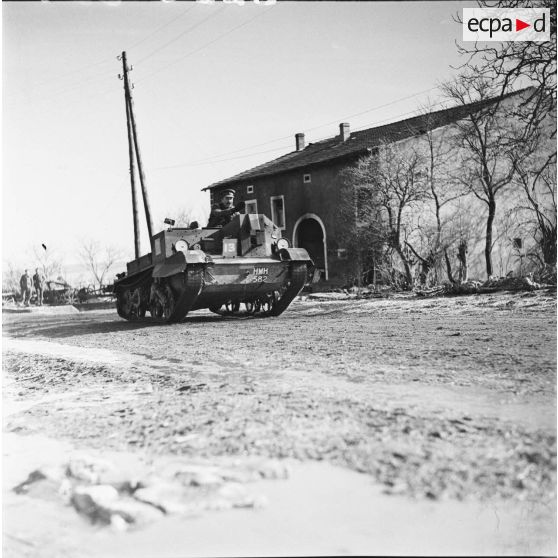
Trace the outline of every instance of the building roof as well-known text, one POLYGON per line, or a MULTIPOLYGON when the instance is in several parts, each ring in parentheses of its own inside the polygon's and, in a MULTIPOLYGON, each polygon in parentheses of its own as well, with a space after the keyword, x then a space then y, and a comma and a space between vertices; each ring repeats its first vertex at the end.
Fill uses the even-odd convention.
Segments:
POLYGON ((291 152, 278 158, 207 186, 204 190, 209 190, 240 182, 277 174, 293 170, 344 158, 357 158, 365 154, 383 142, 396 142, 458 121, 476 112, 505 98, 526 91, 523 89, 506 95, 440 110, 373 128, 352 132, 348 138, 343 141, 340 135, 310 144, 301 150, 291 152))

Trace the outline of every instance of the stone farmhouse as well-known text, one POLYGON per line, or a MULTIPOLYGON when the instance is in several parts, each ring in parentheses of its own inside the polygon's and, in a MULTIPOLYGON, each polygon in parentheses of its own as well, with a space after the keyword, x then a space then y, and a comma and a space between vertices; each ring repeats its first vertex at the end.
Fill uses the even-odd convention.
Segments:
MULTIPOLYGON (((306 144, 304 132, 295 134, 295 149, 290 153, 208 186, 203 190, 209 190, 212 205, 218 202, 224 189, 233 188, 236 192, 236 201, 245 201, 247 213, 264 213, 275 222, 294 246, 306 248, 321 272, 322 280, 328 285, 345 285, 354 265, 346 245, 346 232, 354 224, 347 221, 347 213, 340 210, 348 191, 344 187, 344 171, 363 157, 376 156, 383 144, 405 144, 412 146, 421 140, 426 132, 433 132, 443 142, 455 123, 496 100, 486 100, 436 111, 380 126, 351 132, 349 123, 340 123, 338 135, 322 141, 306 144)), ((504 274, 521 263, 517 258, 521 239, 505 237, 495 247, 495 274, 504 274)), ((480 236, 469 246, 471 267, 469 276, 483 276, 483 245, 480 236)), ((470 195, 468 199, 459 203, 476 215, 481 226, 484 204, 470 195)), ((507 96, 512 103, 517 94, 513 93, 507 96)), ((453 160, 451 164, 457 169, 460 162, 453 160)))

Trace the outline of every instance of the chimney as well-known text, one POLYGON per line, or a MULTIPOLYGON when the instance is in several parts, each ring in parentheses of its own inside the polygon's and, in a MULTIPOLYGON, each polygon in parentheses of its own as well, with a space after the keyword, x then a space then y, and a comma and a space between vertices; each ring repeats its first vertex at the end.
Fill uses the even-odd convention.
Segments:
POLYGON ((347 141, 345 140, 349 139, 350 133, 350 127, 349 123, 342 123, 339 125, 340 131, 340 136, 342 141, 347 141))
POLYGON ((304 148, 304 134, 295 134, 296 148, 297 151, 302 151, 304 148))

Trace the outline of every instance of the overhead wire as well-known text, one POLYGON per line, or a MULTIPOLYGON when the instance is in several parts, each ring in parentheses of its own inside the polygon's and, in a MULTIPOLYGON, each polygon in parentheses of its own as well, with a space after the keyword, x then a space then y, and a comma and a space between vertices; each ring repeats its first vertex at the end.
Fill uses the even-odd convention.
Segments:
MULTIPOLYGON (((38 102, 50 101, 54 99, 58 100, 63 96, 80 88, 85 84, 103 77, 107 78, 114 75, 113 70, 106 70, 96 73, 92 76, 80 78, 77 82, 68 84, 56 90, 49 91, 48 93, 42 93, 34 89, 27 91, 24 98, 35 107, 38 102)), ((21 105, 22 96, 18 94, 18 97, 11 102, 6 103, 6 108, 14 108, 18 105, 21 105)), ((72 74, 76 74, 81 70, 75 70, 72 74)))
POLYGON ((176 59, 172 62, 157 69, 151 73, 136 81, 137 84, 144 81, 185 59, 215 43, 239 29, 247 25, 254 20, 266 14, 272 7, 271 6, 244 22, 224 33, 213 40, 186 54, 176 59))
MULTIPOLYGON (((443 100, 445 101, 440 101, 431 105, 430 104, 430 108, 440 107, 445 108, 450 108, 442 106, 450 101, 443 100)), ((394 118, 402 118, 400 117, 405 116, 413 115, 417 116, 417 109, 398 115, 394 118)), ((388 118, 378 121, 372 124, 375 128, 378 124, 389 123, 393 118, 388 118)), ((368 124, 367 125, 363 125, 354 129, 354 131, 360 131, 368 128, 372 125, 368 124)), ((326 137, 322 139, 327 139, 326 137)))
POLYGON ((195 3, 176 17, 157 28, 151 33, 128 47, 130 49, 135 48, 141 44, 148 40, 162 30, 166 28, 173 23, 184 16, 188 13, 194 8, 196 4, 195 3))
MULTIPOLYGON (((206 164, 219 163, 282 150, 288 148, 288 146, 283 146, 263 151, 255 152, 235 157, 224 159, 218 159, 221 157, 236 154, 255 147, 259 147, 287 139, 291 138, 292 134, 250 146, 237 150, 220 154, 188 163, 153 168, 152 170, 165 170, 189 166, 198 166, 206 164)), ((420 95, 436 89, 437 87, 430 88, 402 98, 344 117, 344 119, 362 115, 397 103, 420 95)), ((416 108, 414 110, 368 124, 362 126, 353 130, 355 131, 368 128, 388 121, 412 114, 416 113, 416 108)), ((339 121, 340 119, 335 120, 307 129, 307 131, 315 130, 339 121)), ((332 136, 325 136, 314 141, 314 143, 330 138, 332 136)), ((441 104, 440 102, 431 106, 437 106, 441 104)))
MULTIPOLYGON (((143 58, 131 65, 137 64, 141 63, 149 58, 153 55, 185 35, 196 28, 200 26, 209 19, 217 15, 225 8, 221 8, 216 12, 214 12, 196 24, 187 29, 174 38, 170 41, 159 47, 154 51, 147 55, 143 58)), ((189 9, 179 16, 172 21, 161 27, 160 29, 167 26, 171 23, 191 10, 193 8, 189 8, 189 9)), ((103 95, 109 92, 112 88, 112 86, 101 91, 100 95, 103 95)), ((130 86, 134 87, 133 82, 130 86)), ((151 36, 155 34, 156 33, 152 33, 151 36)))
POLYGON ((41 82, 33 84, 32 87, 34 89, 53 82, 57 82, 68 77, 81 73, 91 68, 105 64, 107 64, 112 61, 112 57, 108 57, 86 65, 79 68, 63 74, 56 76, 50 78, 41 82))
POLYGON ((200 21, 188 28, 178 35, 166 43, 157 48, 146 56, 135 62, 136 64, 140 64, 155 54, 167 47, 181 38, 185 35, 197 28, 210 19, 214 18, 218 15, 224 10, 224 6, 221 6, 217 11, 212 12, 206 17, 200 21))
MULTIPOLYGON (((163 170, 191 166, 219 163, 287 149, 283 146, 220 160, 219 157, 236 154, 253 148, 271 144, 292 137, 290 135, 249 146, 230 152, 188 163, 154 168, 150 170, 163 170)), ((244 22, 236 26, 207 43, 168 64, 141 78, 137 82, 143 81, 211 45, 250 23, 254 20, 266 14, 270 7, 244 22)), ((218 11, 214 12, 142 58, 136 64, 141 63, 178 40, 221 12, 225 8, 221 7, 218 11)), ((436 89, 433 87, 366 110, 343 117, 345 119, 363 115, 417 96, 436 89)), ((130 48, 138 46, 191 11, 195 7, 192 6, 171 20, 167 22, 139 41, 133 44, 130 48)), ((63 89, 55 94, 59 96, 68 93, 82 86, 84 82, 88 82, 97 79, 97 74, 71 87, 63 89)), ((69 72, 67 76, 78 73, 95 66, 107 63, 108 59, 93 63, 85 68, 69 72)), ((316 130, 340 121, 338 119, 306 129, 308 131, 316 130)), ((380 124, 390 118, 355 129, 355 131, 380 124)), ((411 111, 395 118, 410 114, 415 111, 411 111)), ((316 140, 321 141, 329 136, 316 140)))
MULTIPOLYGON (((176 41, 203 24, 208 20, 214 17, 223 11, 224 6, 219 8, 216 12, 213 12, 208 16, 182 32, 177 36, 148 54, 138 61, 134 62, 135 65, 140 64, 158 52, 176 41)), ((161 26, 149 35, 134 45, 136 46, 154 35, 159 31, 185 15, 195 7, 193 6, 186 10, 181 14, 172 20, 161 26)), ((110 91, 110 87, 102 91, 99 95, 103 95, 110 91)), ((133 45, 128 48, 132 48, 135 46, 133 45)), ((133 89, 133 82, 132 87, 133 89)))
MULTIPOLYGON (((47 93, 47 95, 40 94, 40 101, 49 100, 53 98, 57 99, 80 88, 85 84, 89 83, 103 77, 113 77, 115 71, 111 69, 109 75, 107 69, 87 77, 81 78, 77 82, 68 84, 57 90, 47 93)), ((36 88, 82 73, 95 67, 107 64, 113 61, 113 56, 94 62, 56 77, 50 78, 33 86, 33 92, 36 93, 36 88)), ((162 25, 149 34, 130 46, 129 48, 134 48, 151 38, 159 32, 190 12, 196 6, 193 5, 171 20, 162 25)), ((166 44, 158 48, 155 52, 166 46, 166 44)), ((15 102, 7 105, 10 106, 15 106, 15 102)), ((153 53, 151 53, 143 59, 150 57, 153 53)), ((184 35, 187 32, 183 32, 178 38, 184 35)), ((195 26, 201 25, 202 22, 195 26)))
MULTIPOLYGON (((399 102, 413 98, 436 89, 438 88, 435 86, 430 88, 395 100, 381 105, 376 106, 361 112, 352 114, 341 118, 306 129, 305 132, 316 130, 329 125, 334 124, 342 120, 369 113, 398 103, 399 102)), ((292 134, 291 134, 277 138, 256 144, 254 144, 232 151, 221 154, 218 156, 223 156, 230 155, 242 152, 252 148, 267 145, 291 138, 292 134)), ((214 157, 210 157, 206 159, 211 159, 214 157)))
MULTIPOLYGON (((150 169, 150 171, 163 170, 188 166, 188 167, 201 166, 209 164, 213 165, 234 160, 251 157, 271 152, 281 151, 288 148, 286 147, 279 147, 271 150, 248 154, 226 159, 201 162, 196 162, 188 164, 179 165, 168 167, 159 167, 150 169)), ((376 127, 376 126, 385 122, 389 122, 399 118, 413 114, 416 114, 416 108, 415 110, 406 112, 396 116, 387 118, 379 121, 356 128, 354 131, 358 131, 364 129, 376 127)), ((324 140, 331 139, 331 136, 327 136, 316 140, 311 143, 316 143, 324 140)), ((442 101, 432 105, 432 107, 442 106, 449 101, 442 101)))
POLYGON ((325 126, 334 124, 342 120, 359 116, 396 104, 399 102, 410 99, 437 89, 439 87, 435 86, 424 90, 420 91, 411 95, 406 96, 384 104, 368 109, 364 111, 346 116, 341 119, 337 119, 321 125, 311 128, 307 129, 307 131, 312 131, 320 128, 325 126))
POLYGON ((166 170, 184 167, 199 166, 231 161, 233 160, 251 157, 257 155, 278 151, 283 150, 287 148, 286 146, 281 146, 273 149, 257 152, 247 154, 225 159, 219 160, 211 159, 213 160, 207 160, 205 159, 188 163, 173 165, 162 167, 156 167, 149 170, 153 171, 162 170, 166 170))
MULTIPOLYGON (((216 16, 223 11, 224 6, 211 13, 211 14, 194 25, 185 30, 177 36, 163 45, 162 45, 135 63, 136 65, 146 60, 161 50, 165 48, 191 31, 200 26, 208 20, 216 16)), ((210 44, 217 41, 241 27, 247 24, 255 18, 255 16, 249 20, 223 34, 216 39, 189 54, 194 54, 197 50, 201 50, 210 44)), ((69 93, 81 86, 84 82, 82 81, 81 83, 72 87, 68 88, 57 94, 58 96, 61 94, 69 93)), ((112 88, 107 88, 96 95, 102 96, 109 92, 112 88)), ((174 21, 185 14, 193 8, 190 8, 173 20, 174 21)), ((93 76, 86 81, 91 81, 97 79, 98 76, 93 76)), ((160 29, 169 25, 172 21, 158 28, 160 29)), ((263 13, 259 13, 256 17, 259 17, 263 13)), ((150 35, 155 35, 155 32, 150 35)))

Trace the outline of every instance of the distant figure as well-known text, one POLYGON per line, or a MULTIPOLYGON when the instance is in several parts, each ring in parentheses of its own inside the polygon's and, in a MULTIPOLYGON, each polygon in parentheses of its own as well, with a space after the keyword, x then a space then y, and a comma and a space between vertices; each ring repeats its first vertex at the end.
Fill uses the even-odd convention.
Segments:
POLYGON ((20 285, 23 304, 26 306, 29 306, 29 301, 31 296, 32 282, 31 276, 29 274, 27 268, 23 274, 20 279, 20 285))
POLYGON ((211 211, 207 227, 210 228, 221 227, 231 222, 233 218, 245 209, 245 202, 240 202, 234 207, 234 199, 235 191, 231 189, 227 189, 222 192, 222 196, 220 202, 211 211))
POLYGON ((38 268, 36 268, 36 272, 33 277, 33 284, 36 291, 37 297, 37 305, 42 306, 43 304, 43 293, 45 278, 38 268))

